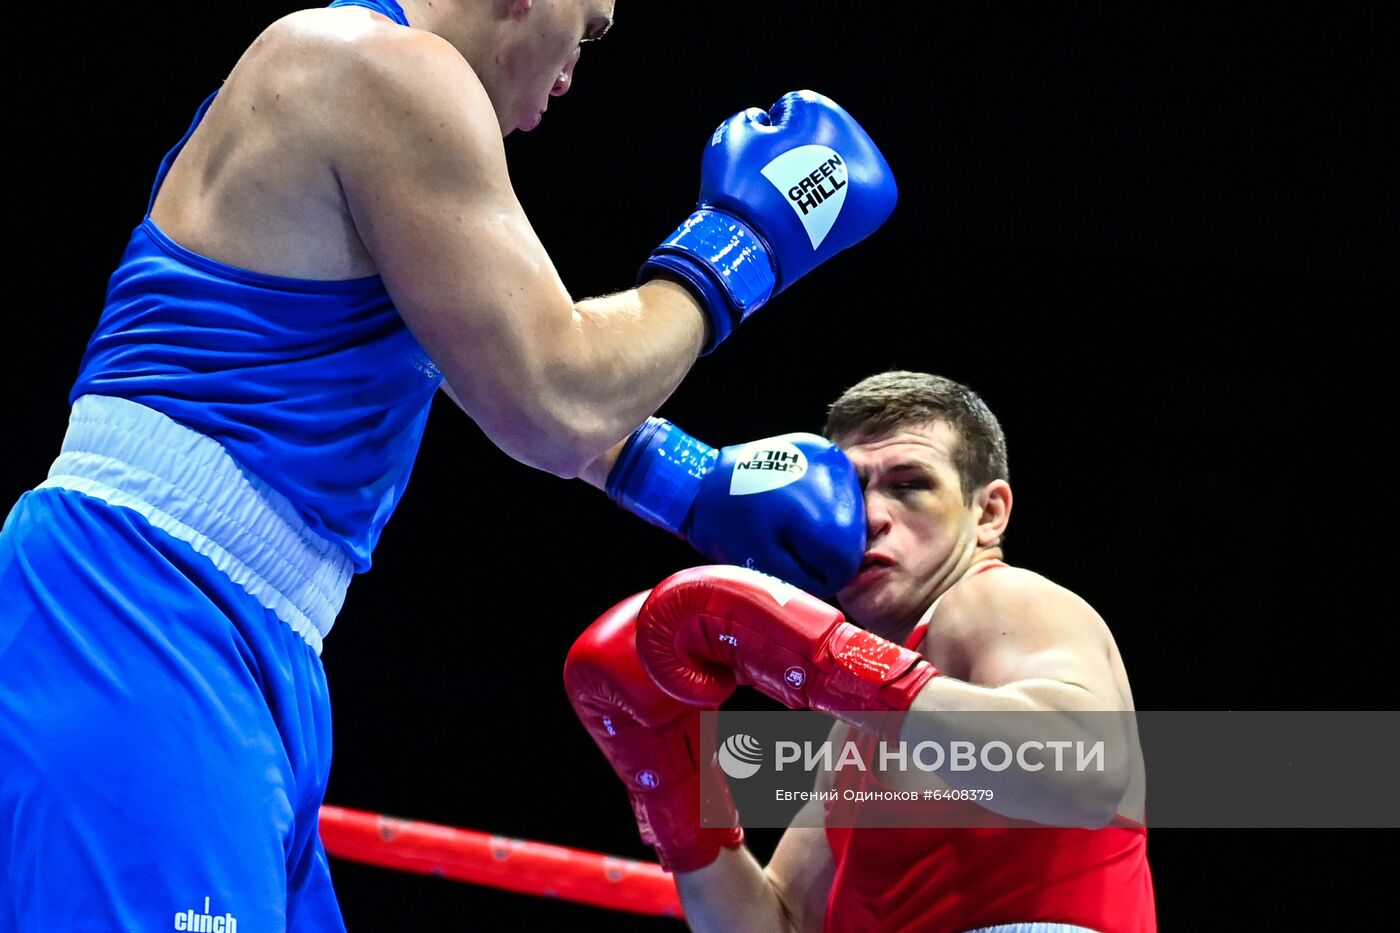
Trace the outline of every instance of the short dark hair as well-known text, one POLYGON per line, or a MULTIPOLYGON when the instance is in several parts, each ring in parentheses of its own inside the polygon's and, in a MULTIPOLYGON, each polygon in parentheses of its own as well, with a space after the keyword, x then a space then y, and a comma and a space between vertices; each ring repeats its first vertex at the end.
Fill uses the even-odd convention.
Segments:
POLYGON ((962 442, 953 454, 966 502, 971 503, 973 491, 996 479, 1009 480, 1005 435, 997 419, 980 396, 966 386, 942 376, 908 371, 888 371, 867 378, 848 389, 829 407, 824 433, 829 439, 847 438, 856 439, 874 438, 900 429, 944 421, 957 432, 962 442))

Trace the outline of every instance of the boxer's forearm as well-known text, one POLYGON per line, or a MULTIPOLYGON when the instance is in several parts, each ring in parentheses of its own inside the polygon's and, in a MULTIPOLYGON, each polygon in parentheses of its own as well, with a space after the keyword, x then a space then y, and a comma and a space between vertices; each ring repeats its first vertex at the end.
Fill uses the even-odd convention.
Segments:
POLYGON ((601 489, 626 437, 670 396, 697 357, 705 339, 705 320, 693 295, 685 288, 666 279, 656 279, 633 290, 578 302, 570 337, 573 348, 560 356, 568 362, 556 373, 561 395, 576 397, 579 410, 575 426, 582 432, 579 477, 601 489))
POLYGON ((625 438, 612 447, 601 456, 588 465, 578 478, 600 490, 606 490, 607 479, 616 462, 627 442, 625 438))
MULTIPOLYGON (((881 782, 896 790, 960 789, 992 791, 992 797, 981 805, 1005 816, 1056 825, 1099 826, 1111 820, 1128 784, 1133 756, 1129 753, 1125 714, 1105 711, 1107 703, 1083 687, 1054 680, 1025 680, 992 689, 941 675, 930 680, 915 698, 898 737, 913 760, 915 747, 928 741, 947 752, 954 742, 970 742, 977 750, 992 742, 1003 742, 1014 752, 1026 744, 1056 740, 1079 742, 1087 749, 1102 741, 1103 769, 1077 770, 1077 749, 1065 753, 1066 769, 1025 770, 1015 763, 1001 772, 981 767, 959 771, 946 766, 930 772, 914 766, 886 770, 881 782)), ((1033 744, 1028 747, 1039 755, 1040 747, 1033 744)))
MULTIPOLYGON (((454 398, 503 451, 520 461, 563 477, 583 476, 596 486, 607 476, 599 461, 616 455, 613 449, 668 398, 697 358, 705 337, 705 322, 697 301, 687 289, 666 279, 656 279, 636 289, 575 303, 571 319, 553 332, 523 335, 510 378, 496 379, 509 387, 469 392, 446 370, 454 398)), ((506 365, 500 359, 475 361, 475 370, 506 365)))
POLYGON ((697 871, 677 873, 675 877, 688 924, 695 933, 770 933, 794 929, 788 914, 766 874, 745 846, 737 849, 723 849, 715 862, 697 871))

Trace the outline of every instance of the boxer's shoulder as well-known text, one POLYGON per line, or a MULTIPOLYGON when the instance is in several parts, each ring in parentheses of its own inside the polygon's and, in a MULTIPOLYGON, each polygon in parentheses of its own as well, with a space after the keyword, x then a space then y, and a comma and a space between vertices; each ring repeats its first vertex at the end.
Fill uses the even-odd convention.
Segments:
POLYGON ((309 279, 349 279, 378 271, 361 238, 347 199, 347 174, 363 185, 380 186, 403 167, 397 153, 406 145, 427 146, 422 138, 400 139, 399 124, 437 103, 424 100, 450 86, 482 108, 493 146, 501 143, 490 102, 463 58, 442 38, 354 9, 299 11, 272 23, 244 53, 161 187, 151 218, 178 243, 211 258, 258 272, 309 279), (380 167, 377 173, 361 170, 367 165, 380 167), (351 163, 361 172, 341 171, 351 163))
MULTIPOLYGON (((317 21, 310 43, 318 55, 315 74, 308 77, 303 121, 314 137, 324 140, 338 180, 348 197, 367 186, 377 200, 402 190, 398 183, 410 177, 422 188, 458 192, 478 180, 509 189, 501 126, 492 101, 476 72, 451 43, 434 33, 401 27, 384 20, 373 24, 353 23, 347 27, 317 21)), ((302 40, 294 33, 279 55, 297 57, 302 40)), ((320 11, 328 17, 341 11, 320 11)))
POLYGON ((922 652, 947 673, 957 678, 973 668, 978 658, 1013 643, 1031 651, 1052 643, 1112 641, 1104 621, 1092 607, 1073 591, 1035 572, 1024 568, 1008 566, 968 577, 952 588, 938 604, 921 647, 922 652))
POLYGON ((965 626, 985 622, 988 618, 1034 616, 1041 610, 1052 609, 1077 613, 1084 610, 1092 611, 1083 599, 1067 588, 1032 570, 1008 565, 968 576, 949 590, 938 606, 930 624, 940 626, 965 626))
POLYGON ((323 130, 325 138, 338 140, 358 133, 373 134, 383 122, 429 98, 446 98, 474 103, 473 91, 482 87, 462 55, 441 37, 425 31, 403 27, 359 7, 298 11, 274 22, 252 43, 231 74, 224 91, 270 99, 286 108, 284 114, 299 121, 298 131, 323 130), (398 108, 382 107, 386 103, 398 104, 398 108))

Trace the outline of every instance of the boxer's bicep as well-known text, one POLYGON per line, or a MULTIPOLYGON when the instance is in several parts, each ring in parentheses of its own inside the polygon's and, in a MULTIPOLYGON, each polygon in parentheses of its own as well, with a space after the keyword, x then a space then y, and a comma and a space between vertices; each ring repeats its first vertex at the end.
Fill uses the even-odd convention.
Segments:
POLYGON ((791 929, 798 931, 819 931, 823 928, 827 903, 835 873, 835 863, 822 821, 823 803, 819 799, 807 802, 781 838, 765 870, 765 874, 778 896, 791 929))
POLYGON ((354 223, 402 317, 445 376, 454 398, 507 453, 538 466, 540 438, 556 428, 557 412, 552 409, 550 364, 556 347, 576 328, 574 304, 511 188, 497 119, 483 88, 458 54, 435 37, 423 35, 379 49, 353 93, 354 105, 363 112, 334 163, 354 223))
MULTIPOLYGON (((835 865, 825 828, 825 805, 820 795, 831 793, 834 786, 834 775, 829 769, 820 768, 814 781, 814 791, 818 796, 804 804, 783 834, 765 870, 765 874, 776 892, 793 929, 801 933, 823 930, 827 902, 834 879, 835 865)), ((836 748, 846 740, 850 727, 837 721, 828 737, 829 743, 836 748)))

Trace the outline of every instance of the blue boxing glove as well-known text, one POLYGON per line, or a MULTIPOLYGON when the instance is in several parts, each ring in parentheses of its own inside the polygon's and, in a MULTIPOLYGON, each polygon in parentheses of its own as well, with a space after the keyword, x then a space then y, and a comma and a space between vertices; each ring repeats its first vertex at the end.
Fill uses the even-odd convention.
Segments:
POLYGON ((852 463, 838 447, 815 434, 793 433, 717 450, 689 436, 667 420, 652 417, 632 434, 607 479, 606 492, 627 510, 681 537, 713 561, 742 565, 776 576, 806 591, 828 596, 849 582, 859 569, 864 554, 866 525, 863 493, 852 463))
POLYGON ((712 325, 706 354, 759 307, 822 262, 873 233, 892 213, 897 197, 896 183, 884 158, 865 131, 838 104, 809 90, 784 94, 767 113, 755 107, 732 116, 715 130, 703 155, 701 190, 696 210, 649 258, 640 271, 642 282, 662 273, 679 278, 701 299, 712 325))

